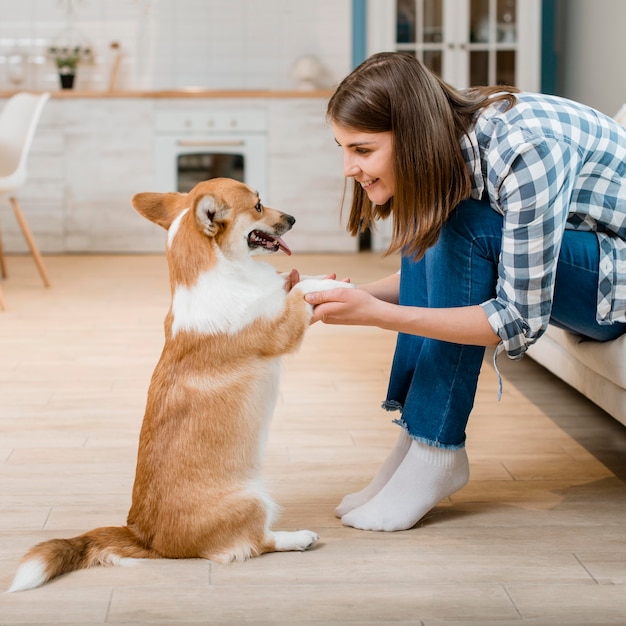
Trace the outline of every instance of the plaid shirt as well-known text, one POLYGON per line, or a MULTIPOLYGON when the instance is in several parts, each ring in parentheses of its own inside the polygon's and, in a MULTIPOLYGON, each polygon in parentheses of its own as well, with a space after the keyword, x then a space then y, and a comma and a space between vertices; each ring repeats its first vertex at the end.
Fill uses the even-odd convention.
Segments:
POLYGON ((461 146, 472 177, 472 198, 488 197, 491 207, 503 215, 503 237, 495 298, 482 304, 492 327, 502 340, 500 348, 506 350, 510 358, 518 359, 546 330, 550 317, 557 262, 564 229, 595 231, 599 242, 600 260, 597 305, 597 321, 601 324, 626 321, 626 130, 610 118, 588 107, 557 97, 523 93, 517 95, 517 104, 508 111, 503 111, 507 103, 497 103, 482 111, 461 146))

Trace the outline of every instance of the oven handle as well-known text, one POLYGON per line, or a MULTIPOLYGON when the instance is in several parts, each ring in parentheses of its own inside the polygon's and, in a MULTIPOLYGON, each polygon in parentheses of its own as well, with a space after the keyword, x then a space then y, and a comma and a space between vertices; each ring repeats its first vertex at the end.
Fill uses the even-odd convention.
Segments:
POLYGON ((177 145, 184 147, 236 147, 245 145, 245 142, 242 140, 222 141, 200 140, 187 139, 185 140, 178 140, 177 145))

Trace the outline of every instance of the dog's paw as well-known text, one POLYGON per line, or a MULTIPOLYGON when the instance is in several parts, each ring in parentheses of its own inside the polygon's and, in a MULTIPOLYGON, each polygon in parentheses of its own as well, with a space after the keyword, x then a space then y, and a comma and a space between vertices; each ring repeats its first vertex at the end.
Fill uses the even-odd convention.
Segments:
POLYGON ((302 535, 302 550, 307 550, 312 547, 317 543, 319 539, 319 535, 313 531, 305 530, 297 531, 297 533, 302 535))
POLYGON ((354 288, 354 284, 332 279, 326 279, 308 278, 303 280, 302 280, 294 286, 294 289, 299 289, 305 294, 339 288, 354 288))
POLYGON ((319 539, 319 535, 309 530, 299 530, 297 531, 273 531, 273 535, 276 551, 304 551, 314 546, 319 539))
POLYGON ((321 274, 317 275, 300 275, 300 281, 309 280, 323 280, 328 279, 328 275, 324 274, 321 274))

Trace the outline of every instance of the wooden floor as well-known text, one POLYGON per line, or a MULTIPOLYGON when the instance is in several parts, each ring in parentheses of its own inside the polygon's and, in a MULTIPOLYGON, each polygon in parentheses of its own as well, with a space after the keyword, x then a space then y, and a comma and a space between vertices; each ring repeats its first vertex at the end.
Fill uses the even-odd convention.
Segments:
MULTIPOLYGON (((461 626, 626 624, 626 429, 529 359, 514 363, 499 359, 505 379, 502 401, 496 399, 496 377, 487 357, 467 438, 472 478, 464 489, 439 505, 413 530, 394 533, 365 532, 343 527, 332 511, 343 495, 366 484, 395 440, 398 428, 381 408, 395 337, 377 329, 329 327, 313 325, 299 353, 285 361, 281 395, 270 435, 264 473, 283 511, 277 529, 309 528, 321 534, 319 546, 307 553, 270 554, 239 565, 221 566, 202 561, 145 561, 133 568, 102 568, 72 573, 34 591, 0 595, 0 624, 141 624, 386 625, 461 626)), ((164 257, 156 256, 53 256, 46 259, 53 287, 43 288, 30 257, 8 257, 9 278, 2 283, 8 310, 0 314, 0 587, 8 588, 23 551, 42 539, 76 535, 97 526, 123 524, 129 506, 137 440, 149 378, 162 346, 162 323, 169 295, 164 257)), ((367 255, 272 257, 277 267, 313 273, 336 271, 359 282, 395 271, 395 261, 367 255)))

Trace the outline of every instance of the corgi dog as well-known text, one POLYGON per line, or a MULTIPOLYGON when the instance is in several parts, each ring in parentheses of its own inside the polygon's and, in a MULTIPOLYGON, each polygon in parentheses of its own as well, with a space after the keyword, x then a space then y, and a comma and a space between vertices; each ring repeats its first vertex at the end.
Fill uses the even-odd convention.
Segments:
POLYGON ((36 588, 58 575, 101 564, 124 564, 136 558, 203 558, 222 563, 238 561, 273 551, 305 551, 316 543, 319 536, 310 530, 272 531, 277 508, 263 488, 258 477, 264 443, 278 393, 280 356, 297 349, 312 318, 312 307, 304 300, 305 293, 351 284, 327 279, 304 279, 287 292, 284 277, 270 265, 251 258, 255 255, 291 251, 281 237, 294 225, 294 217, 263 205, 257 193, 241 182, 219 178, 201 182, 188 193, 138 193, 131 202, 140 215, 168 230, 166 250, 171 288, 171 304, 164 323, 165 345, 151 379, 140 436, 132 502, 125 526, 99 528, 73 538, 48 540, 33 547, 22 559, 9 592, 36 588))

